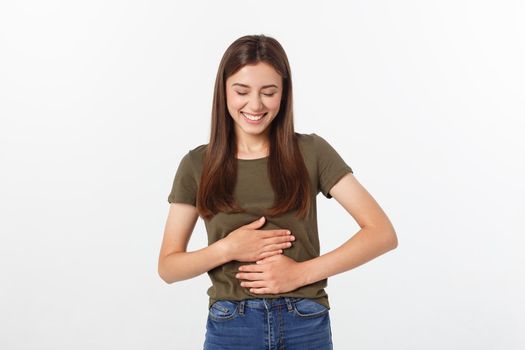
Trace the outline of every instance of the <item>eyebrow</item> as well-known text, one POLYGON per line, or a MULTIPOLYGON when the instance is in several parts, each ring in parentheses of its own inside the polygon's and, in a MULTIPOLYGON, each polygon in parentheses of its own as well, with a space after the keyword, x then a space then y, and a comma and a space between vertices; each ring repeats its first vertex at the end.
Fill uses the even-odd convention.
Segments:
MULTIPOLYGON (((239 86, 249 88, 250 86, 245 84, 239 83, 233 83, 232 86, 239 85, 239 86)), ((262 89, 270 87, 273 87, 278 88, 278 86, 274 84, 270 84, 268 85, 262 86, 262 89)))

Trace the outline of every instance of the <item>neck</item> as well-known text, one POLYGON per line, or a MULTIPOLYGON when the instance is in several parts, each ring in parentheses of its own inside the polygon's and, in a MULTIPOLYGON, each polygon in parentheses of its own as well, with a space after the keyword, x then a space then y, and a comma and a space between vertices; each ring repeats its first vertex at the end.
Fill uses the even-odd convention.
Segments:
POLYGON ((255 156, 259 157, 263 156, 267 156, 269 153, 269 148, 270 143, 267 134, 255 135, 243 134, 241 135, 237 134, 237 150, 238 156, 246 157, 255 156))

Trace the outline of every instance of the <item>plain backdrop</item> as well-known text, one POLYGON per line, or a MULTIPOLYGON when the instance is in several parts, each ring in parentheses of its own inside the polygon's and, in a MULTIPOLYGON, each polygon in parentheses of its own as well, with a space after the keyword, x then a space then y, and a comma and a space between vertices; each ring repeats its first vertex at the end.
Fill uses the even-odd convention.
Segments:
MULTIPOLYGON (((326 1, 322 2, 242 1, 5 1, 0 4, 0 278, 0 349, 201 349, 204 339, 210 281, 207 274, 169 285, 157 275, 157 260, 169 205, 167 199, 178 163, 186 151, 209 141, 212 93, 219 62, 228 45, 245 34, 264 34, 276 38, 286 50, 292 70, 296 132, 323 135, 353 169, 356 177, 378 202, 394 224, 399 239, 398 248, 350 271, 328 278, 334 349, 524 349, 525 282, 524 235, 525 155, 525 5, 523 1, 326 1)), ((321 254, 336 248, 359 230, 358 225, 335 200, 317 195, 321 254)), ((198 250, 208 244, 203 221, 199 219, 188 248, 198 250)))

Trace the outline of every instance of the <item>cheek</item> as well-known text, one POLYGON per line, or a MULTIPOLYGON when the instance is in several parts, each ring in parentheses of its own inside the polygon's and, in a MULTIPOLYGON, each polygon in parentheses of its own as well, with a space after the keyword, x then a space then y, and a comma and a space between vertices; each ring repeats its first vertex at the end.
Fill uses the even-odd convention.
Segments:
POLYGON ((279 109, 281 101, 280 98, 276 98, 278 99, 273 99, 269 101, 267 101, 266 106, 270 109, 275 110, 279 109))
POLYGON ((244 101, 237 96, 231 95, 229 95, 227 101, 228 108, 234 112, 239 110, 245 104, 244 101))

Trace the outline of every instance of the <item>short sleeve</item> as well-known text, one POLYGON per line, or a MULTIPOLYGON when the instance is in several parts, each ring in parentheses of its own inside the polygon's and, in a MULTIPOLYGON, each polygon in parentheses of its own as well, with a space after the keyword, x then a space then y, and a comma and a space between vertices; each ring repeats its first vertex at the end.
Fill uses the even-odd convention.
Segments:
POLYGON ((343 159, 333 147, 323 138, 314 133, 313 134, 316 153, 318 176, 318 185, 319 189, 325 197, 329 199, 333 197, 329 193, 330 190, 342 177, 348 173, 353 173, 352 169, 343 159))
POLYGON ((180 162, 174 178, 171 191, 168 197, 168 203, 184 203, 196 206, 197 184, 195 178, 193 165, 189 151, 181 160, 180 162))

